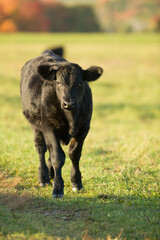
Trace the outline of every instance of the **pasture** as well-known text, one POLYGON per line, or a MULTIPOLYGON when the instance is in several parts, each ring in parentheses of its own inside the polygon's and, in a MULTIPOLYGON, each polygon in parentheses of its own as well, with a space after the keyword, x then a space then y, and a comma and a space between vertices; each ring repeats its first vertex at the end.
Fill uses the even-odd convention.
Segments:
POLYGON ((0 239, 64 239, 68 237, 72 239, 103 239, 160 239, 160 233, 160 111, 160 36, 152 34, 122 35, 86 34, 0 34, 0 41, 0 239), (104 75, 98 80, 90 84, 93 95, 94 109, 90 131, 85 142, 80 163, 84 192, 77 194, 72 192, 70 180, 71 163, 67 153, 68 147, 64 147, 66 154, 66 161, 62 171, 65 184, 65 194, 62 200, 56 200, 51 198, 52 186, 40 189, 38 185, 38 158, 33 141, 33 135, 29 125, 22 114, 19 90, 21 68, 27 60, 39 55, 45 48, 63 45, 65 49, 65 58, 72 62, 78 63, 81 67, 86 68, 92 65, 98 65, 104 68, 104 75))

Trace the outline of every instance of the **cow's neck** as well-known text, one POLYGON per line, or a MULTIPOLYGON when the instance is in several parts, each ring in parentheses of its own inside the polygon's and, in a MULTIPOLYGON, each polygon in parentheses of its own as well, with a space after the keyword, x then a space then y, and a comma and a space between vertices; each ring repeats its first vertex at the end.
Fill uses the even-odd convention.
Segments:
POLYGON ((69 133, 71 136, 75 136, 77 132, 79 125, 79 114, 78 110, 75 110, 71 111, 65 111, 65 115, 67 119, 69 127, 69 133))

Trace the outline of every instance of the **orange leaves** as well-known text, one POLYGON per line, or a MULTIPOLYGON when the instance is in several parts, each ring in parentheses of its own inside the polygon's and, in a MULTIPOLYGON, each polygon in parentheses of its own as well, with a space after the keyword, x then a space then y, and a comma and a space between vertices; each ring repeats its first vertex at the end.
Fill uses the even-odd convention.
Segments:
POLYGON ((25 18, 25 19, 29 19, 36 15, 37 17, 40 14, 42 14, 42 10, 43 8, 42 4, 37 1, 24 1, 21 6, 19 10, 19 14, 25 18))
POLYGON ((0 32, 16 32, 18 30, 16 25, 12 19, 9 19, 5 20, 1 23, 3 24, 0 24, 0 32))
POLYGON ((9 15, 13 13, 13 12, 17 10, 21 3, 21 0, 0 0, 0 6, 1 10, 4 15, 9 15))
POLYGON ((49 24, 46 16, 44 10, 44 5, 41 1, 37 0, 0 0, 0 11, 1 15, 0 22, 0 32, 5 32, 26 31, 48 31, 49 29, 49 24))

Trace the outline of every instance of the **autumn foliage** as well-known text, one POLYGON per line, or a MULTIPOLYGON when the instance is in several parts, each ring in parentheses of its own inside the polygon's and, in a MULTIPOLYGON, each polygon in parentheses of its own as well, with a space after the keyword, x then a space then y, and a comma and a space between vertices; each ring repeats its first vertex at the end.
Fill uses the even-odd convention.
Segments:
POLYGON ((66 7, 57 1, 51 0, 0 0, 0 32, 32 31, 44 32, 49 31, 54 32, 58 32, 62 31, 66 32, 75 30, 76 31, 99 31, 100 28, 92 8, 87 6, 81 6, 80 11, 77 11, 77 6, 76 9, 66 7), (77 28, 74 26, 76 21, 77 28), (76 16, 73 10, 76 10, 76 16), (86 10, 88 14, 84 15, 86 10), (87 21, 89 16, 90 22, 87 21))
POLYGON ((25 30, 26 31, 49 31, 49 22, 46 15, 45 14, 44 10, 44 6, 41 2, 37 1, 33 1, 32 0, 28 1, 23 1, 17 14, 15 18, 15 20, 18 30, 21 31, 25 30))
POLYGON ((8 32, 21 31, 48 31, 49 27, 48 20, 44 12, 44 6, 40 1, 36 0, 0 0, 0 16, 1 14, 0 21, 0 31, 8 32))
POLYGON ((103 31, 108 32, 131 32, 154 31, 160 31, 160 0, 99 0, 97 3, 96 11, 98 16, 99 22, 103 31))
POLYGON ((68 6, 61 4, 61 0, 0 0, 0 32, 15 32, 19 31, 42 32, 97 32, 101 31, 106 32, 117 32, 152 31, 151 30, 160 31, 160 0, 97 0, 96 5, 72 5, 68 6))

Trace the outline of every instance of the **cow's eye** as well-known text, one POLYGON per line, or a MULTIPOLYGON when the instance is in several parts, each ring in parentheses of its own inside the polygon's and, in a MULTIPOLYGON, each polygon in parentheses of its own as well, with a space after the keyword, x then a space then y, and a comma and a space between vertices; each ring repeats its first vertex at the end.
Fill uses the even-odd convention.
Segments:
POLYGON ((60 86, 61 85, 63 84, 61 83, 57 81, 56 80, 56 84, 60 86))

